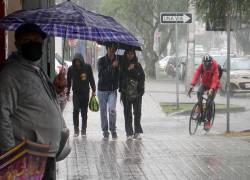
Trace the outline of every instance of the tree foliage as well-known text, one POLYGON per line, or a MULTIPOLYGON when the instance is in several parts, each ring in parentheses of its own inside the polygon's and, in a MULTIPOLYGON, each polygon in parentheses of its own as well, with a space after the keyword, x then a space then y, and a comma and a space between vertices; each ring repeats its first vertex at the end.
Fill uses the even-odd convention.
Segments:
POLYGON ((148 76, 154 77, 155 73, 154 64, 158 60, 160 55, 164 53, 173 33, 174 29, 174 25, 164 25, 164 26, 160 24, 160 12, 185 12, 187 8, 187 0, 180 0, 176 1, 168 0, 102 0, 100 7, 101 13, 114 17, 118 21, 129 29, 139 40, 142 44, 143 52, 142 50, 143 57, 145 61, 145 70, 148 76), (161 32, 161 43, 160 48, 158 52, 154 50, 155 32, 161 32))
POLYGON ((200 17, 204 20, 211 19, 215 19, 222 16, 226 16, 226 15, 229 11, 231 15, 233 17, 239 16, 243 16, 248 17, 245 15, 249 15, 250 11, 249 6, 250 8, 250 1, 248 0, 196 0, 197 10, 198 13, 200 17))
POLYGON ((222 18, 226 19, 228 13, 229 15, 230 13, 232 24, 232 28, 234 29, 234 33, 237 41, 240 46, 242 51, 245 53, 249 53, 250 51, 250 32, 249 34, 250 26, 249 27, 250 23, 249 17, 250 13, 250 1, 248 0, 196 0, 197 9, 197 13, 202 20, 206 22, 208 20, 212 21, 216 21, 217 19, 222 18))

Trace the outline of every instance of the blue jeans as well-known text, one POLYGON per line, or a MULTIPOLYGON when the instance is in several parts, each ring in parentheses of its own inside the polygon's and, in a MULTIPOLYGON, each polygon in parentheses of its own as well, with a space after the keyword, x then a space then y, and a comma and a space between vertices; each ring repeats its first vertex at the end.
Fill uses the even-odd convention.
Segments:
POLYGON ((108 135, 109 134, 108 129, 112 132, 110 133, 115 133, 116 131, 116 108, 117 94, 117 90, 113 91, 98 91, 97 95, 98 97, 100 107, 101 125, 102 130, 104 135, 108 135), (109 120, 108 122, 107 109, 108 111, 109 116, 109 120))

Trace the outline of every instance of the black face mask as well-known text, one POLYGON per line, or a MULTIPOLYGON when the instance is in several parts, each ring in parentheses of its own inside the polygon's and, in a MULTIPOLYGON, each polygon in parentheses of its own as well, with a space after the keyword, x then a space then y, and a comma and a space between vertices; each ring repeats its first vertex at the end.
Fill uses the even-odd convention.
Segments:
POLYGON ((36 61, 40 59, 42 55, 42 43, 30 41, 30 42, 25 43, 21 45, 21 53, 24 58, 31 61, 36 61))

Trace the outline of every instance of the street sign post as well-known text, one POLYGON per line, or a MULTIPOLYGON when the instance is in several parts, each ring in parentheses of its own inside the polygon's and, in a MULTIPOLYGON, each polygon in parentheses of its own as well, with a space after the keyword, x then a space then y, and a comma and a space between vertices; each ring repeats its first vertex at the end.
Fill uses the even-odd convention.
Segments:
POLYGON ((174 12, 168 13, 162 12, 160 15, 160 20, 161 24, 175 24, 175 34, 176 42, 175 46, 176 50, 176 106, 178 110, 179 108, 179 67, 178 50, 178 24, 183 24, 192 23, 192 14, 190 13, 179 12, 173 13, 174 12))
POLYGON ((161 13, 160 17, 161 19, 161 24, 177 23, 180 24, 185 23, 183 24, 188 23, 192 23, 192 14, 190 13, 179 12, 175 13, 171 12, 172 13, 161 13))

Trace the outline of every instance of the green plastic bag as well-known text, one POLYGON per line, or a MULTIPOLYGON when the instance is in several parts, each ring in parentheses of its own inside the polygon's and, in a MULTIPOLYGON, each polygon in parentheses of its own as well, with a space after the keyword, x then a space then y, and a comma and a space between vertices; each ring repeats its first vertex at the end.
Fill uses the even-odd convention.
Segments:
POLYGON ((89 109, 94 112, 100 111, 99 110, 99 104, 96 98, 96 96, 92 96, 89 102, 89 109))

